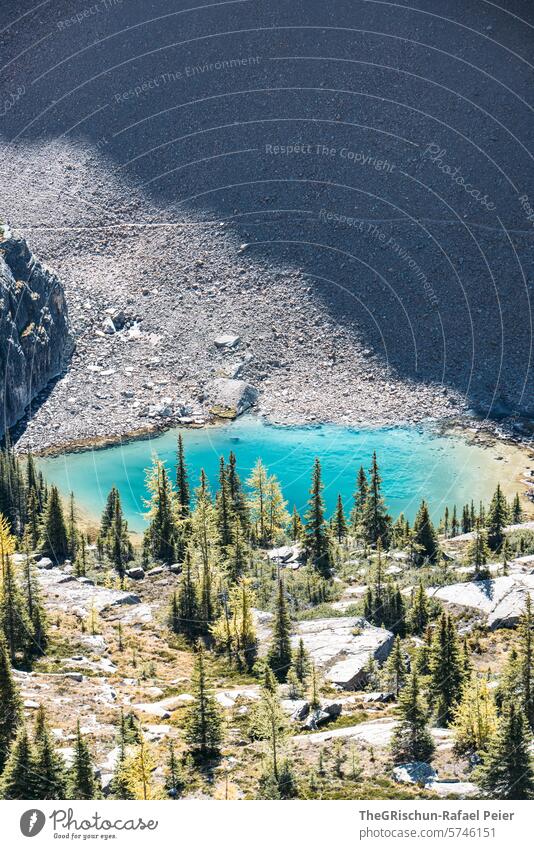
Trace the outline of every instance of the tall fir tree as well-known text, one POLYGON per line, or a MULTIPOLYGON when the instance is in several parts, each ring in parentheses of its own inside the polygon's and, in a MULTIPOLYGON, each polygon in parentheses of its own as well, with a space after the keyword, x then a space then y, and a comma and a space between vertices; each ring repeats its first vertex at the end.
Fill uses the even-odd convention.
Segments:
POLYGON ((432 523, 426 502, 422 500, 413 525, 415 543, 419 548, 423 559, 428 559, 431 563, 435 563, 438 553, 438 538, 433 523, 432 523))
POLYGON ((384 668, 384 676, 388 688, 392 689, 397 699, 406 681, 408 670, 402 647, 400 637, 396 636, 392 650, 388 658, 384 668))
POLYGON ((348 532, 348 526, 345 517, 341 494, 338 494, 336 505, 336 509, 333 518, 332 528, 334 536, 338 543, 341 544, 346 537, 348 532))
POLYGON ((198 645, 193 676, 193 694, 195 698, 195 702, 189 710, 187 718, 185 738, 195 759, 202 761, 218 757, 223 738, 222 718, 217 704, 209 692, 205 660, 205 651, 200 641, 198 645))
POLYGON ((270 648, 267 657, 267 662, 279 682, 285 682, 291 664, 292 656, 290 636, 291 632, 291 622, 288 610, 285 590, 283 580, 279 578, 276 599, 276 603, 271 642, 270 648))
POLYGON ((384 548, 388 548, 391 523, 391 518, 388 514, 381 493, 381 480, 376 453, 374 451, 371 466, 369 473, 369 485, 367 499, 364 507, 362 520, 365 540, 369 545, 376 545, 379 539, 384 548))
POLYGON ((201 619, 201 613, 198 595, 198 584, 193 574, 191 555, 189 550, 186 554, 178 590, 173 593, 169 618, 169 625, 176 634, 183 634, 191 640, 206 629, 201 619))
POLYGON ((69 544, 66 525, 63 512, 61 501, 57 487, 51 486, 49 494, 44 518, 41 547, 42 553, 48 556, 56 563, 61 563, 69 556, 69 544))
POLYGON ((322 481, 320 461, 317 457, 314 462, 308 509, 306 514, 305 535, 305 548, 308 559, 317 571, 324 577, 330 577, 333 565, 332 560, 331 542, 324 516, 324 503, 322 493, 323 485, 322 481))
POLYGON ((8 756, 9 749, 15 737, 22 720, 22 704, 17 686, 13 678, 8 648, 4 638, 0 636, 0 775, 3 769, 8 756))
POLYGON ((76 739, 74 745, 74 755, 73 762, 68 774, 68 798, 78 800, 86 800, 98 798, 99 793, 99 787, 95 777, 95 771, 92 756, 88 746, 81 733, 79 719, 77 723, 76 739))
POLYGON ((476 779, 483 796, 491 799, 506 800, 524 800, 534 798, 534 774, 530 749, 530 734, 523 716, 512 703, 502 717, 488 753, 476 779))
POLYGON ((356 490, 354 496, 354 505, 350 516, 352 531, 355 536, 360 536, 363 528, 363 522, 364 512, 368 494, 368 485, 365 471, 363 466, 360 466, 357 477, 356 490))
POLYGON ((7 800, 34 800, 43 798, 40 794, 41 790, 35 759, 35 754, 26 726, 22 725, 19 730, 9 753, 0 781, 0 798, 7 800))
POLYGON ((176 486, 177 500, 181 519, 188 518, 190 511, 190 492, 187 468, 186 464, 182 434, 179 432, 177 446, 177 457, 176 486))
POLYGON ((428 726, 428 711, 421 694, 418 674, 414 668, 411 673, 408 681, 400 696, 398 712, 400 716, 399 722, 393 734, 391 746, 393 758, 396 763, 415 761, 430 762, 435 747, 428 726))
POLYGON ((442 613, 432 639, 430 663, 431 680, 430 684, 431 700, 436 712, 436 717, 439 724, 449 725, 453 719, 456 706, 461 693, 461 687, 463 683, 463 671, 456 629, 452 617, 446 613, 442 613))
POLYGON ((489 547, 494 551, 500 551, 504 538, 504 529, 508 523, 509 519, 509 510, 507 502, 500 485, 498 483, 496 489, 490 504, 486 520, 488 543, 489 547))
POLYGON ((41 705, 36 714, 34 739, 35 749, 35 761, 36 781, 38 789, 38 798, 43 800, 62 799, 66 798, 66 773, 65 766, 62 756, 58 753, 46 719, 44 708, 41 705))

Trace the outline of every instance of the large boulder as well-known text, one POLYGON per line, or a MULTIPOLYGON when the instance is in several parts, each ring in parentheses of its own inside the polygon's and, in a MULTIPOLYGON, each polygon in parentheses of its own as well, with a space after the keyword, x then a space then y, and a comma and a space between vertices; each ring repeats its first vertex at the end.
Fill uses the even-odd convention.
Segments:
POLYGON ((208 391, 208 395, 210 402, 210 411, 215 415, 225 418, 234 418, 240 415, 255 404, 258 396, 257 390, 252 386, 243 380, 239 380, 226 378, 218 378, 213 380, 208 391))
POLYGON ((64 290, 58 278, 35 259, 24 240, 11 238, 4 239, 0 232, 0 436, 23 416, 30 402, 56 377, 62 372, 73 350, 73 342, 70 334, 64 290))
POLYGON ((443 587, 427 589, 428 594, 439 600, 447 607, 453 610, 469 610, 481 617, 491 629, 502 627, 516 627, 520 616, 525 607, 527 594, 534 598, 534 574, 517 574, 490 579, 452 584, 443 587))
POLYGON ((400 783, 416 784, 424 786, 433 781, 437 778, 437 774, 431 765, 425 762, 418 761, 401 764, 394 768, 392 774, 394 780, 400 783))
POLYGON ((297 632, 291 639, 295 648, 301 638, 312 660, 321 671, 325 679, 345 689, 357 689, 365 683, 366 676, 365 667, 371 657, 383 662, 390 653, 394 638, 393 634, 387 630, 370 625, 366 620, 359 617, 341 617, 306 621, 298 623, 297 632))

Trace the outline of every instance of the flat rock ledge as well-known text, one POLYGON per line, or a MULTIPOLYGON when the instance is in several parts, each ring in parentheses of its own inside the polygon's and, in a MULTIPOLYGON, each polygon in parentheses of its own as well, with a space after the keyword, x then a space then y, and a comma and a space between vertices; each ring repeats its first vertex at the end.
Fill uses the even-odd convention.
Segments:
POLYGON ((534 574, 516 574, 477 581, 457 583, 438 588, 428 588, 427 593, 440 601, 448 608, 462 610, 470 610, 478 614, 483 618, 490 629, 516 627, 526 602, 527 595, 534 599, 534 574))

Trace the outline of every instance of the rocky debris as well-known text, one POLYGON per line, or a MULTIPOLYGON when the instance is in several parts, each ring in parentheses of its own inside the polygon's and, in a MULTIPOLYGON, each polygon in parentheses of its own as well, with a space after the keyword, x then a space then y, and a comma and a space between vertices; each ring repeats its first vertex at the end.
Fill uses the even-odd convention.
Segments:
POLYGON ((131 579, 136 580, 142 580, 145 576, 145 572, 143 568, 139 566, 126 569, 126 576, 131 579))
POLYGON ((195 698, 188 694, 179 694, 181 695, 167 697, 156 702, 144 703, 138 703, 131 706, 139 711, 156 717, 162 719, 169 718, 173 712, 190 704, 195 698))
POLYGON ((86 617, 92 606, 99 613, 124 605, 137 605, 140 601, 138 596, 130 592, 106 588, 85 583, 71 575, 66 575, 59 567, 37 572, 39 582, 44 592, 44 599, 46 607, 53 610, 62 610, 70 613, 75 612, 78 616, 86 617))
POLYGON ((341 715, 342 709, 342 705, 338 702, 330 702, 321 705, 319 709, 310 710, 305 718, 303 726, 305 730, 315 730, 319 727, 335 719, 341 715))
POLYGON ((432 791, 441 797, 446 797, 452 795, 464 798, 478 795, 479 791, 479 787, 474 783, 465 781, 450 779, 452 780, 438 780, 430 781, 425 785, 425 789, 432 791))
MULTIPOLYGON (((468 542, 474 538, 474 532, 470 532, 447 539, 447 545, 454 548, 464 543, 468 542)), ((534 520, 522 523, 509 525, 504 528, 505 533, 511 533, 515 531, 534 530, 534 520)))
POLYGON ((242 689, 228 690, 218 692, 215 696, 215 698, 221 707, 230 709, 236 707, 238 702, 254 702, 260 700, 260 695, 259 688, 240 688, 242 689))
POLYGON ((43 557, 36 561, 36 564, 37 568, 44 569, 49 569, 53 568, 53 562, 50 558, 46 557, 43 557))
POLYGON ((394 693, 390 692, 371 692, 363 694, 362 699, 363 703, 375 703, 384 704, 393 702, 395 699, 394 693))
POLYGON ((358 585, 356 586, 350 586, 345 588, 341 597, 339 600, 331 604, 332 608, 344 612, 350 607, 355 605, 361 598, 363 598, 367 590, 367 585, 358 585))
POLYGON ((297 735, 293 737, 293 742, 300 744, 318 744, 339 738, 347 738, 357 740, 375 746, 382 748, 390 745, 392 735, 397 723, 396 720, 390 720, 378 719, 343 728, 320 732, 313 734, 297 735))
POLYGON ((357 617, 342 617, 336 618, 305 621, 298 623, 297 632, 291 639, 295 648, 301 638, 312 660, 322 672, 325 679, 346 689, 357 689, 365 680, 364 668, 371 656, 380 661, 387 659, 393 643, 393 634, 387 630, 370 625, 365 619, 357 617))
POLYGON ((490 629, 505 627, 516 627, 525 605, 527 594, 534 598, 534 574, 517 574, 477 581, 458 583, 436 588, 428 588, 427 593, 442 602, 446 606, 453 609, 470 610, 482 617, 490 629))
POLYGON ((138 703, 131 706, 138 711, 162 719, 169 719, 171 715, 170 711, 163 707, 162 707, 160 703, 138 703))
POLYGON ((2 412, 0 420, 0 436, 24 416, 27 406, 63 371, 73 350, 73 343, 69 328, 66 300, 63 287, 57 277, 36 260, 24 240, 11 238, 5 240, 0 232, 0 408, 2 412))
POLYGON ((282 546, 278 548, 274 548, 268 551, 268 558, 272 561, 283 567, 289 567, 295 569, 299 568, 302 564, 304 557, 303 551, 301 546, 297 544, 293 545, 282 546))
POLYGON ((399 783, 417 784, 423 786, 425 786, 437 778, 437 773, 431 765, 425 762, 416 761, 398 765, 393 769, 392 774, 393 779, 399 783))
POLYGON ((208 389, 208 395, 210 402, 210 411, 215 415, 226 418, 235 418, 253 406, 257 402, 258 392, 254 387, 243 380, 239 380, 226 378, 215 378, 208 389))
POLYGON ((223 334, 214 339, 214 343, 217 348, 222 349, 233 349, 239 345, 241 341, 240 337, 234 334, 226 333, 228 334, 223 334))

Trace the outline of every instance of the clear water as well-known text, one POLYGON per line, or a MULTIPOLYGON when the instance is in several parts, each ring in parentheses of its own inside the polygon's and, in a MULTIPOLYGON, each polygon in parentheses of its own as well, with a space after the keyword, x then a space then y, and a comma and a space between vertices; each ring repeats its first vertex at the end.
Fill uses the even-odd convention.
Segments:
MULTIPOLYGON (((294 504, 304 512, 308 496, 311 466, 316 455, 322 460, 325 499, 328 510, 332 511, 339 492, 349 510, 359 465, 369 468, 373 450, 376 450, 383 479, 383 492, 392 515, 397 516, 402 511, 412 520, 422 497, 428 501, 434 519, 440 519, 446 505, 462 504, 473 499, 487 501, 503 473, 502 465, 495 461, 492 451, 451 436, 438 436, 429 429, 410 427, 356 429, 331 425, 308 427, 273 426, 253 417, 243 417, 236 421, 220 426, 195 430, 182 429, 191 485, 196 486, 201 468, 205 468, 214 492, 216 488, 219 458, 234 450, 240 473, 245 480, 258 457, 279 478, 290 511, 294 504)), ((39 461, 46 478, 57 485, 64 495, 73 490, 78 505, 86 515, 99 516, 107 494, 113 484, 119 488, 131 531, 142 531, 144 527, 145 470, 150 464, 152 455, 162 459, 174 473, 177 430, 171 430, 155 437, 102 449, 68 454, 39 461)))

